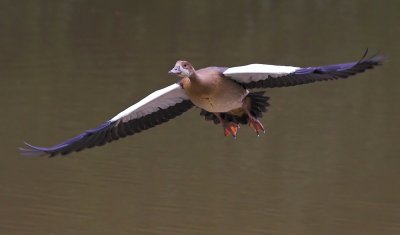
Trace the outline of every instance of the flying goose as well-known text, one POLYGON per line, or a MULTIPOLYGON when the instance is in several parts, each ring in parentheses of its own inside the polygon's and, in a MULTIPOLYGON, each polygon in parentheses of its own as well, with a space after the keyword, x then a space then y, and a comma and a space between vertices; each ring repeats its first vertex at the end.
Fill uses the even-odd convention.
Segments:
POLYGON ((307 67, 302 67, 260 64, 253 64, 235 67, 211 67, 195 70, 191 63, 180 59, 168 73, 180 77, 180 81, 152 93, 137 103, 129 107, 104 123, 77 136, 50 147, 39 147, 26 143, 26 148, 20 148, 21 153, 26 156, 41 156, 46 155, 50 157, 68 154, 72 152, 103 145, 121 138, 138 133, 168 121, 189 110, 194 106, 201 109, 200 115, 216 124, 222 125, 225 136, 231 135, 236 138, 238 129, 241 124, 246 124, 258 134, 266 131, 260 120, 263 113, 267 111, 269 97, 264 95, 265 91, 250 92, 255 88, 269 88, 293 86, 321 81, 343 79, 379 65, 386 59, 382 54, 366 58, 367 50, 359 61, 321 66, 307 67))

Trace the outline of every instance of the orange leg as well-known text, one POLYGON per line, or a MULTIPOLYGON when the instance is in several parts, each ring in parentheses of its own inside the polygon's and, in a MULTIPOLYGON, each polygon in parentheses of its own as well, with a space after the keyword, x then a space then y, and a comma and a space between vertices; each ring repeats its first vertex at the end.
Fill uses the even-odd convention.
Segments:
POLYGON ((222 118, 218 113, 217 116, 219 119, 223 127, 224 131, 224 135, 227 136, 232 135, 232 137, 236 139, 237 135, 237 132, 240 127, 241 126, 237 123, 233 122, 229 122, 223 119, 222 118))
POLYGON ((249 117, 249 123, 248 123, 250 128, 254 130, 257 134, 258 137, 261 130, 264 134, 265 132, 265 130, 261 122, 256 118, 251 115, 250 112, 247 112, 247 113, 249 117))
POLYGON ((238 128, 240 128, 239 124, 232 122, 225 122, 223 125, 224 131, 224 135, 227 136, 230 134, 232 135, 232 137, 236 139, 237 135, 238 128))

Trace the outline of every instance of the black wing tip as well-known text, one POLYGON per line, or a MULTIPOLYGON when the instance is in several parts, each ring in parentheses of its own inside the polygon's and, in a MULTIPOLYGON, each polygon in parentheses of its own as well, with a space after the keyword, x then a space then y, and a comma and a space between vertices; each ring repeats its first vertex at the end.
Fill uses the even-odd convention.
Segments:
POLYGON ((46 151, 46 148, 32 145, 26 142, 24 142, 25 147, 19 147, 18 149, 21 155, 25 157, 32 158, 36 158, 45 156, 50 154, 50 152, 46 151))
MULTIPOLYGON (((72 152, 81 150, 80 146, 76 145, 81 141, 84 141, 86 138, 94 133, 100 133, 106 131, 109 127, 113 125, 114 122, 107 121, 95 128, 88 130, 83 133, 72 138, 59 144, 49 147, 45 147, 37 146, 24 142, 24 147, 18 148, 20 154, 26 157, 33 158, 45 156, 51 157, 55 157, 57 155, 64 155, 68 154, 72 152)), ((87 145, 82 147, 87 148, 87 145)), ((98 145, 97 143, 94 145, 98 145)))
POLYGON ((367 57, 369 50, 367 47, 363 55, 359 61, 358 64, 361 63, 370 62, 368 63, 373 63, 374 67, 376 65, 381 65, 388 60, 388 56, 382 53, 378 52, 369 57, 367 57))

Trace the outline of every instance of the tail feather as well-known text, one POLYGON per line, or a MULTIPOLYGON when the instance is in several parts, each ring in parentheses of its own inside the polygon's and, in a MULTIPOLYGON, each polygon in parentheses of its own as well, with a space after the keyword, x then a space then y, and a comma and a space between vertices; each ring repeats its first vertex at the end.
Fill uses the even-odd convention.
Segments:
POLYGON ((262 113, 267 111, 267 107, 269 106, 268 99, 269 101, 269 97, 265 96, 265 91, 261 91, 257 92, 249 93, 246 98, 249 98, 250 100, 250 113, 256 118, 260 118, 262 117, 262 113))

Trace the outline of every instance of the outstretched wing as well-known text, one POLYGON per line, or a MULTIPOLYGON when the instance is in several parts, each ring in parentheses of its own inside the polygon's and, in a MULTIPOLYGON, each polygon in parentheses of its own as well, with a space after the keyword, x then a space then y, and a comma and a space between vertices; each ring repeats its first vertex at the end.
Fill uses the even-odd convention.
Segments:
POLYGON ((48 155, 52 157, 58 154, 64 155, 74 151, 78 151, 96 146, 100 146, 112 141, 131 135, 135 134, 170 120, 190 109, 193 105, 179 84, 174 84, 154 92, 135 104, 120 113, 108 121, 93 129, 88 130, 77 136, 59 144, 49 147, 38 147, 26 143, 27 148, 20 148, 21 154, 28 156, 37 156, 48 155))
POLYGON ((301 67, 254 64, 243 66, 229 68, 223 72, 224 75, 237 82, 238 82, 248 89, 255 88, 267 88, 292 86, 316 82, 317 81, 321 81, 343 79, 355 74, 363 72, 376 66, 382 64, 385 58, 383 55, 377 55, 369 58, 365 58, 368 50, 367 50, 361 60, 354 62, 321 66, 301 68, 301 67))

